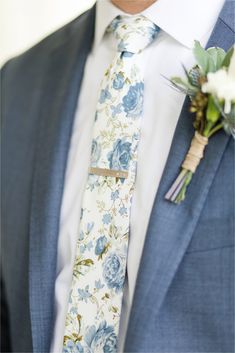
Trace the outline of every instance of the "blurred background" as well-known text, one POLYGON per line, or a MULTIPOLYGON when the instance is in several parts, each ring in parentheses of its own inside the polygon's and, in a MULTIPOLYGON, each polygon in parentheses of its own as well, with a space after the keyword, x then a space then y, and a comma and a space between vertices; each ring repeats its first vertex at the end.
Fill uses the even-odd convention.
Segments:
POLYGON ((0 67, 11 57, 19 54, 32 46, 49 34, 75 18, 94 4, 95 0, 0 0, 0 67))

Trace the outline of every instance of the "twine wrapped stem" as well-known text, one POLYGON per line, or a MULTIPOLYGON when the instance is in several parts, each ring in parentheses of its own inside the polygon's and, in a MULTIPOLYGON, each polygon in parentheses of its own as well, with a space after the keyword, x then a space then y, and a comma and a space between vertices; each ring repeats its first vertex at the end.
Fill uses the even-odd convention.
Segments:
POLYGON ((194 174, 200 162, 203 157, 205 148, 208 143, 208 138, 203 136, 196 131, 194 136, 192 140, 190 148, 182 165, 182 168, 186 170, 190 171, 194 174))

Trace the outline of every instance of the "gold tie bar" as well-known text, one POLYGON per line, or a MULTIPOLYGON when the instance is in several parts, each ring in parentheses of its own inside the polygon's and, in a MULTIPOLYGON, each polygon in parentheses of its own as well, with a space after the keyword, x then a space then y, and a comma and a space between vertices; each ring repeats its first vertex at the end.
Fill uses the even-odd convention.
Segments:
POLYGON ((119 178, 123 178, 127 179, 128 177, 128 172, 124 171, 117 170, 113 170, 101 168, 95 168, 91 167, 89 171, 89 174, 94 174, 99 176, 103 176, 119 178))

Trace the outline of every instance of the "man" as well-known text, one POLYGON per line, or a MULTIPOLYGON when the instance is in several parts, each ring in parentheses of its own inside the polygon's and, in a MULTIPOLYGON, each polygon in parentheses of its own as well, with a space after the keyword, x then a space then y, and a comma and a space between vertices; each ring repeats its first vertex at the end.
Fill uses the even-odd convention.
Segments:
POLYGON ((227 50, 234 44, 234 1, 215 0, 211 2, 183 0, 131 0, 100 0, 93 8, 47 38, 24 54, 8 62, 2 69, 3 165, 2 295, 2 351, 27 352, 232 352, 234 347, 233 324, 233 214, 234 208, 233 141, 223 132, 218 133, 211 141, 189 188, 185 201, 178 206, 165 200, 165 195, 177 175, 194 133, 188 100, 169 86, 165 78, 183 75, 182 62, 188 69, 195 64, 192 52, 194 40, 199 40, 204 47, 217 46, 227 50), (152 34, 141 48, 134 48, 138 40, 131 36, 142 32, 146 23, 152 34), (109 147, 109 141, 120 127, 123 116, 129 118, 123 139, 119 135, 109 147), (131 146, 128 137, 138 145, 138 155, 129 153, 131 146), (137 26, 128 38, 120 38, 122 31, 137 26), (105 209, 106 195, 111 200, 110 213, 105 209), (116 199, 123 202, 122 208, 114 209, 116 199), (120 228, 128 229, 122 236, 116 234, 120 228), (125 251, 119 256, 116 241, 125 251), (106 119, 111 119, 114 126, 112 131, 106 119), (144 82, 144 103, 138 87, 143 91, 144 82), (99 216, 97 212, 101 213, 101 224, 96 224, 99 216), (120 103, 114 106, 114 96, 120 103), (125 199, 121 199, 120 194, 125 191, 125 199), (123 79, 128 73, 130 82, 123 79), (113 255, 111 267, 107 263, 113 255), (128 184, 132 175, 135 181, 128 184), (89 253, 91 258, 83 257, 89 253))

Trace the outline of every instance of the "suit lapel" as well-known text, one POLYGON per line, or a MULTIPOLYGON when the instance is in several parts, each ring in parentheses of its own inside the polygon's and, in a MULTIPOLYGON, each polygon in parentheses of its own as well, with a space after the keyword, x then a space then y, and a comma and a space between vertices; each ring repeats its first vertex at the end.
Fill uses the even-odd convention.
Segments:
MULTIPOLYGON (((139 339, 135 333, 137 328, 143 324, 143 332, 145 332, 145 320, 141 319, 153 315, 156 316, 191 239, 212 182, 227 144, 229 137, 223 132, 217 134, 216 137, 212 138, 206 150, 205 157, 201 163, 188 189, 187 197, 183 203, 177 206, 165 200, 164 197, 169 188, 179 172, 179 168, 188 150, 194 131, 192 124, 192 119, 189 115, 189 100, 186 98, 178 123, 167 162, 152 211, 149 224, 144 248, 136 284, 136 288, 129 323, 125 348, 126 353, 137 349, 139 339)), ((227 3, 224 8, 218 20, 210 39, 208 43, 208 48, 215 45, 227 49, 233 45, 234 39, 234 33, 225 21, 232 18, 224 15, 229 13, 228 8, 231 4, 227 3)), ((142 331, 138 328, 138 332, 142 331)))
POLYGON ((53 51, 50 56, 43 89, 43 97, 41 101, 40 128, 38 134, 37 149, 33 187, 30 228, 30 267, 29 271, 30 285, 30 306, 33 344, 34 352, 48 352, 52 335, 55 274, 56 274, 57 242, 59 227, 59 219, 65 172, 68 151, 73 120, 86 59, 92 44, 94 29, 94 21, 95 7, 75 21, 63 33, 65 37, 63 43, 58 45, 53 51))

